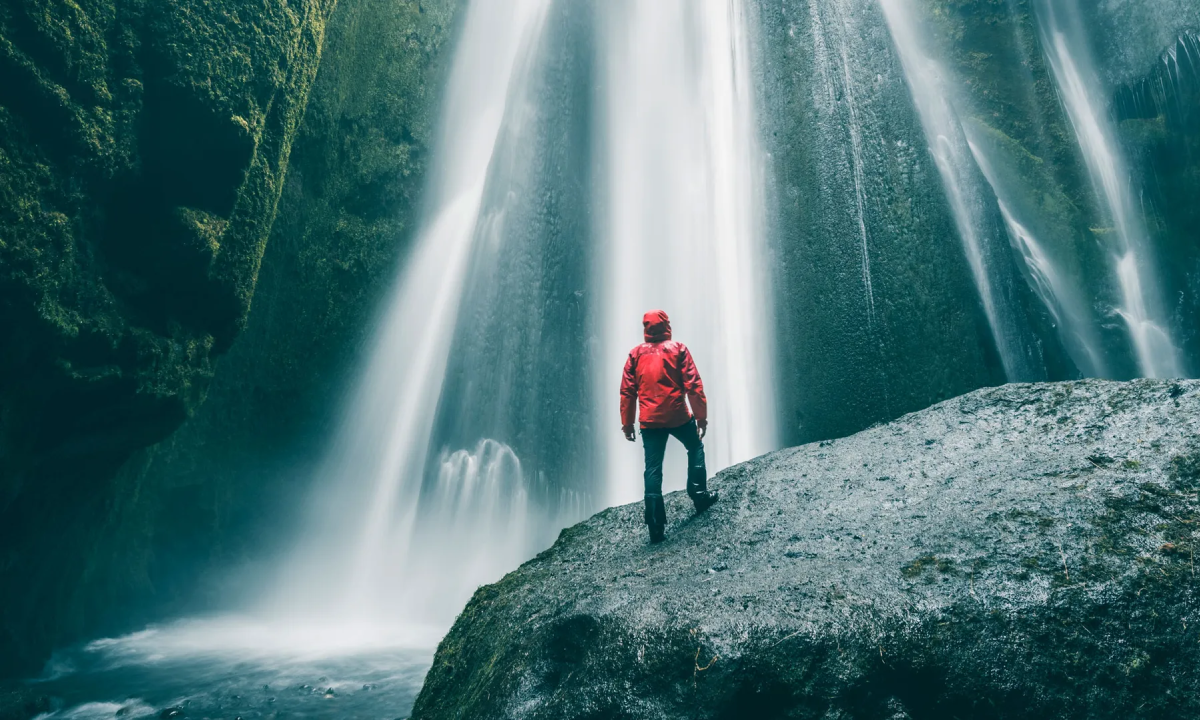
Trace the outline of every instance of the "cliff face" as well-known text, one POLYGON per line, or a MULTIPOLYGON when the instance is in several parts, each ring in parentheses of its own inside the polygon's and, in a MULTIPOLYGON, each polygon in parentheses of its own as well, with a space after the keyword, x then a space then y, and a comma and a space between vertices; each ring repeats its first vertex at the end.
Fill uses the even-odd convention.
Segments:
POLYGON ((141 558, 136 574, 117 566, 84 589, 85 596, 106 596, 105 583, 119 583, 128 599, 152 603, 151 614, 194 612, 229 603, 212 574, 226 574, 254 555, 259 557, 293 527, 295 505, 307 498, 308 484, 339 419, 342 399, 370 339, 373 317, 387 293, 418 223, 420 192, 425 183, 452 32, 461 0, 342 0, 330 22, 322 64, 297 141, 245 331, 221 362, 205 401, 190 420, 166 441, 140 452, 116 474, 118 492, 137 500, 113 510, 111 529, 99 535, 112 554, 141 558))
MULTIPOLYGON (((1179 328, 1175 338, 1190 358, 1200 354, 1200 327, 1192 319, 1200 312, 1200 205, 1195 200, 1200 194, 1200 18, 1193 18, 1194 28, 1180 34, 1145 74, 1118 88, 1112 109, 1118 121, 1118 131, 1129 152, 1137 175, 1141 180, 1139 189, 1147 210, 1149 228, 1159 253, 1157 258, 1172 299, 1172 320, 1179 328)), ((1200 14, 1200 10, 1192 8, 1192 14, 1200 14)))
POLYGON ((1009 386, 975 392, 844 439, 776 452, 718 474, 721 503, 695 518, 681 492, 669 498, 667 542, 649 546, 637 505, 610 509, 564 532, 551 549, 475 595, 440 646, 413 713, 414 718, 997 718, 1141 718, 1195 715, 1200 708, 1193 529, 1200 516, 1200 382, 1090 382, 1009 386))
MULTIPOLYGON (((939 90, 971 146, 969 163, 981 167, 973 192, 990 285, 1031 365, 1006 379, 950 207, 953 188, 945 187, 880 3, 869 0, 783 0, 753 4, 759 101, 771 189, 783 441, 792 444, 843 435, 983 385, 1012 380, 1063 380, 1086 376, 1126 379, 1145 374, 1121 314, 1127 303, 1115 258, 1125 255, 1122 236, 1103 192, 1093 178, 1047 57, 1053 49, 1042 33, 1046 7, 1072 5, 1031 0, 919 0, 903 3, 918 29, 920 52, 939 68, 939 90), (1059 287, 1047 292, 1046 267, 1059 287)), ((1087 77, 1093 64, 1100 84, 1089 92, 1104 125, 1112 120, 1111 150, 1132 181, 1129 194, 1146 229, 1140 256, 1144 299, 1183 357, 1182 374, 1196 373, 1189 363, 1197 356, 1200 261, 1193 197, 1197 191, 1197 8, 1172 0, 1152 4, 1120 1, 1078 4, 1083 41, 1071 51, 1087 77)))
POLYGON ((1 362, 0 448, 6 465, 0 499, 13 503, 31 478, 60 476, 80 465, 120 462, 134 449, 166 437, 202 398, 216 355, 227 348, 245 322, 292 145, 316 70, 332 0, 205 3, 191 1, 88 0, 70 4, 17 0, 0 5, 0 165, 0 305, 6 340, 1 362))
POLYGON ((201 400, 212 374, 214 357, 228 347, 245 322, 292 145, 314 79, 332 0, 206 3, 194 1, 86 0, 70 3, 13 0, 0 4, 0 233, 0 314, 4 339, 0 362, 0 587, 4 669, 29 657, 29 638, 56 634, 46 623, 92 560, 74 555, 76 531, 94 528, 103 503, 130 501, 111 492, 108 479, 133 450, 165 438, 201 400))
POLYGON ((402 246, 423 170, 436 77, 432 72, 455 3, 349 0, 334 14, 334 0, 205 3, 95 0, 67 4, 15 0, 0 4, 0 237, 0 316, 5 339, 0 357, 0 633, 0 673, 36 666, 49 647, 169 603, 197 570, 172 564, 199 543, 213 553, 236 552, 212 539, 256 511, 260 484, 227 470, 278 436, 294 444, 310 438, 293 426, 322 416, 402 246), (193 414, 185 435, 139 453, 168 436, 193 414), (217 359, 239 339, 213 386, 217 359), (245 431, 255 417, 258 435, 245 431))
MULTIPOLYGON (((1086 310, 1097 326, 1095 344, 1105 360, 1102 368, 1079 368, 1105 377, 1128 378, 1140 374, 1123 328, 1107 321, 1120 301, 1112 263, 1114 224, 1090 178, 1080 146, 1048 65, 1035 1, 975 2, 967 0, 920 0, 934 43, 964 87, 966 123, 995 166, 996 182, 1004 192, 1003 200, 1057 263, 1061 274, 1076 283, 1094 305, 1086 310)), ((1200 8, 1170 0, 1152 4, 1120 1, 1098 4, 1081 3, 1081 20, 1091 42, 1090 57, 1079 56, 1079 62, 1093 61, 1102 86, 1095 101, 1114 126, 1114 149, 1129 174, 1140 217, 1145 222, 1147 265, 1158 286, 1147 290, 1154 302, 1165 302, 1164 321, 1183 357, 1196 358, 1198 337, 1193 317, 1200 306, 1200 246, 1197 241, 1196 204, 1187 200, 1200 190, 1197 139, 1200 135, 1200 59, 1197 55, 1200 8)))
POLYGON ((873 0, 788 0, 754 3, 762 143, 767 154, 778 334, 782 442, 792 445, 855 432, 867 426, 1004 379, 1004 372, 955 228, 954 219, 880 7, 873 0))

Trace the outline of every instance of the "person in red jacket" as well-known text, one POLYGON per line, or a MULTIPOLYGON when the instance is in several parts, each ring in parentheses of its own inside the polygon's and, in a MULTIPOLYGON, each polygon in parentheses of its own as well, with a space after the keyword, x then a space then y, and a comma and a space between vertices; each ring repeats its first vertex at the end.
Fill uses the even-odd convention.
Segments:
POLYGON ((666 518, 662 492, 662 465, 668 438, 673 435, 686 447, 688 455, 687 492, 699 514, 718 500, 718 494, 707 490, 705 458, 702 440, 707 429, 707 403, 701 379, 690 353, 685 345, 671 339, 671 326, 667 314, 660 310, 652 310, 643 316, 644 342, 631 351, 624 368, 621 389, 621 419, 626 440, 636 441, 634 430, 635 412, 639 416, 645 457, 644 488, 645 496, 645 517, 652 543, 663 540, 666 518))

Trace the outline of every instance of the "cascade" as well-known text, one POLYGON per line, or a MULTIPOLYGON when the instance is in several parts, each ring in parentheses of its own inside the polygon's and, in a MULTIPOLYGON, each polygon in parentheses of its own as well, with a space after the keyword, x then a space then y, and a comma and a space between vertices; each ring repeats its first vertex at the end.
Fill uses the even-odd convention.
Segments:
MULTIPOLYGON (((625 2, 606 3, 603 10, 604 80, 602 139, 607 182, 598 262, 604 301, 599 320, 604 370, 598 374, 599 427, 607 438, 608 503, 630 502, 641 497, 640 453, 620 436, 617 397, 619 375, 627 352, 641 341, 640 317, 644 311, 659 307, 670 314, 676 338, 688 345, 705 380, 711 411, 706 450, 710 472, 776 448, 770 308, 763 254, 762 157, 757 145, 746 8, 742 0, 625 2)), ((682 487, 681 451, 672 442, 665 467, 666 489, 682 487)))
MULTIPOLYGON (((604 506, 641 499, 641 450, 619 434, 617 385, 627 351, 641 341, 640 317, 647 309, 664 308, 705 378, 710 403, 709 474, 777 448, 784 430, 815 440, 985 383, 1009 380, 1043 380, 1054 373, 1040 354, 1049 336, 1033 326, 1042 304, 1074 366, 1061 374, 1116 375, 1128 343, 1142 375, 1167 378, 1184 372, 1185 331, 1171 337, 1167 301, 1181 286, 1158 280, 1149 220, 1137 194, 1136 159, 1125 159, 1074 3, 1039 0, 1040 41, 1087 173, 1109 227, 1100 229, 1108 264, 1073 255, 1089 208, 1037 205, 1044 186, 1025 177, 1016 152, 1035 155, 1027 138, 1008 137, 979 112, 981 88, 934 39, 916 0, 824 0, 773 7, 780 37, 798 33, 805 57, 757 56, 765 4, 747 0, 464 1, 418 228, 323 463, 300 537, 250 615, 193 618, 78 647, 49 666, 46 683, 82 676, 80 697, 93 692, 94 676, 133 678, 138 716, 206 687, 200 707, 231 708, 229 697, 272 706, 276 692, 337 673, 337 692, 377 714, 364 694, 378 682, 410 705, 439 638, 473 592, 546 547, 559 529, 604 506), (778 76, 803 76, 792 96, 756 97, 769 61, 778 76), (823 396, 803 413, 783 385, 823 396), (774 338, 777 328, 803 326, 808 344, 774 338), (878 382, 884 397, 855 396, 843 386, 878 382), (822 424, 824 410, 844 405, 843 425, 822 424), (774 235, 787 223, 804 227, 782 241, 774 235), (792 275, 776 272, 786 243, 792 275), (799 372, 775 373, 787 355, 799 372), (1039 212, 1070 215, 1056 225, 1039 212), (1097 321, 1115 303, 1113 324, 1097 321)), ((1186 35, 1164 58, 1170 78, 1196 66, 1196 36, 1186 35)), ((671 442, 666 463, 666 490, 683 486, 683 450, 671 442)), ((109 717, 126 706, 106 700, 85 712, 47 717, 109 717)), ((1070 164, 1049 152, 1035 162, 1070 164)))
POLYGON ((1077 283, 1065 275, 1027 225, 1019 220, 1014 209, 1015 203, 989 155, 972 130, 968 128, 968 146, 980 170, 997 197, 998 206, 1012 245, 1025 269, 1034 292, 1053 318, 1065 346, 1079 370, 1087 377, 1108 377, 1107 365, 1099 336, 1077 283))
POLYGON ((855 10, 842 1, 835 1, 823 7, 815 2, 809 5, 810 21, 813 27, 814 53, 824 97, 820 107, 832 119, 831 123, 840 129, 841 125, 836 119, 839 96, 844 99, 845 113, 845 138, 841 144, 848 145, 850 174, 854 188, 853 216, 860 241, 861 271, 868 326, 873 324, 875 316, 875 301, 870 268, 870 243, 866 217, 867 172, 863 136, 864 132, 851 59, 850 39, 855 33, 853 22, 855 10))
POLYGON ((1180 377, 1183 373, 1177 350, 1170 336, 1163 312, 1144 220, 1105 110, 1097 98, 1100 91, 1074 0, 1043 0, 1037 7, 1045 52, 1056 82, 1060 98, 1072 123, 1079 146, 1097 193, 1112 225, 1109 244, 1112 267, 1120 288, 1121 303, 1116 312, 1126 325, 1142 376, 1156 378, 1180 377))
POLYGON ((935 160, 969 265, 1007 377, 1012 381, 1044 379, 1044 370, 1029 346, 1020 312, 1001 286, 1006 259, 997 235, 1000 229, 993 220, 994 196, 975 163, 955 104, 959 94, 955 80, 926 47, 910 0, 879 0, 897 51, 916 107, 925 130, 930 152, 935 160))
POLYGON ((448 622, 458 606, 478 584, 491 580, 531 551, 523 533, 497 532, 494 537, 478 538, 480 530, 517 521, 527 510, 520 461, 501 443, 483 442, 474 450, 459 449, 435 460, 427 474, 433 410, 438 406, 470 261, 479 248, 502 242, 506 191, 494 191, 517 180, 494 162, 502 143, 519 133, 528 84, 548 5, 547 0, 521 0, 504 6, 486 2, 470 3, 448 85, 435 175, 428 195, 428 227, 418 238, 380 325, 378 339, 325 466, 309 528, 270 604, 273 612, 295 615, 300 623, 316 617, 350 624, 448 622), (471 532, 450 543, 440 541, 458 526, 426 522, 431 518, 442 520, 456 507, 472 509, 471 532), (465 562, 452 551, 473 538, 486 550, 465 562), (456 573, 439 572, 438 563, 458 564, 456 573), (433 487, 424 487, 426 474, 433 476, 433 487))

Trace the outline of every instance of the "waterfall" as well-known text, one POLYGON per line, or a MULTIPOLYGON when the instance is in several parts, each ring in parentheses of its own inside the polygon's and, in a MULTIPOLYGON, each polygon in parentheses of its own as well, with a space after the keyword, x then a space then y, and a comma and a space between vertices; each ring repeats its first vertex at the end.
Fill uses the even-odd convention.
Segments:
POLYGON ((1087 377, 1108 377, 1108 370, 1099 336, 1077 284, 1063 274, 1026 223, 1018 220, 1013 199, 976 131, 967 128, 969 148, 986 180, 997 196, 998 206, 1012 245, 1026 271, 1031 287, 1053 318, 1063 343, 1079 370, 1087 377))
POLYGON ((309 528, 271 605, 279 612, 356 624, 401 618, 410 623, 447 623, 476 585, 496 579, 531 550, 511 533, 479 538, 480 529, 496 528, 526 513, 519 460, 502 443, 482 443, 472 452, 453 452, 435 463, 433 488, 423 488, 435 409, 438 405, 470 260, 477 246, 496 242, 503 225, 504 208, 487 202, 515 180, 493 162, 503 140, 523 121, 522 107, 549 0, 515 0, 509 3, 473 2, 468 9, 448 84, 433 178, 427 197, 427 222, 402 270, 365 370, 327 460, 309 528), (472 527, 459 541, 474 540, 487 551, 462 559, 459 544, 438 542, 460 526, 437 527, 454 508, 469 508, 473 516, 458 518, 472 527))
MULTIPOLYGON (((440 639, 473 593, 549 545, 558 530, 605 506, 641 499, 642 449, 621 437, 617 388, 627 351, 642 341, 640 319, 649 308, 666 309, 704 377, 710 405, 709 474, 779 447, 837 437, 999 381, 1182 376, 1200 347, 1200 249, 1194 241, 1200 101, 1200 4, 1196 0, 945 3, 928 0, 455 0, 430 14, 385 55, 404 71, 359 79, 360 62, 333 62, 329 94, 394 82, 425 93, 440 60, 427 29, 453 13, 455 44, 430 156, 404 169, 428 167, 418 224, 325 454, 299 477, 251 477, 251 469, 303 465, 309 457, 288 452, 311 421, 268 424, 278 436, 249 452, 261 432, 174 477, 215 436, 210 429, 239 410, 281 414, 272 396, 289 388, 240 377, 238 368, 282 348, 279 310, 251 317, 247 353, 213 387, 227 396, 176 440, 145 455, 174 469, 122 478, 155 491, 113 522, 148 522, 146 543, 114 525, 112 539, 161 554, 146 581, 184 588, 192 542, 209 539, 238 548, 272 530, 246 527, 279 505, 244 502, 312 484, 312 503, 282 561, 264 551, 192 607, 221 597, 225 614, 189 618, 66 650, 46 674, 75 688, 73 701, 45 718, 151 714, 177 700, 192 716, 328 716, 396 716, 409 712, 440 639), (245 489, 222 479, 195 513, 175 511, 205 488, 194 480, 207 468, 247 477, 245 489), (165 538, 168 524, 227 513, 212 531, 165 538), (264 402, 230 403, 247 386, 263 391, 264 402)), ((363 127, 381 116, 420 121, 420 112, 327 115, 339 104, 320 100, 312 135, 363 122, 350 137, 308 137, 304 151, 326 163, 368 152, 422 152, 402 128, 363 127)), ((299 245, 284 236, 265 300, 320 251, 326 218, 366 219, 323 207, 299 245)), ((684 486, 684 450, 671 442, 666 459, 666 491, 684 486)), ((369 172, 372 197, 409 190, 369 172)), ((644 558, 633 524, 611 539, 644 558)), ((330 352, 304 368, 317 373, 342 356, 330 352)), ((225 554, 195 553, 202 573, 225 554)), ((343 29, 330 52, 362 40, 343 29)), ((360 188, 369 180, 335 176, 338 187, 360 188)), ((87 581, 80 598, 107 584, 87 581)))
MULTIPOLYGON (((676 338, 689 346, 704 378, 710 406, 710 431, 705 443, 710 472, 776 448, 770 305, 764 256, 762 157, 757 142, 746 11, 743 0, 696 2, 689 0, 614 0, 603 5, 604 87, 600 145, 606 157, 606 208, 602 214, 597 264, 602 275, 601 358, 599 429, 606 438, 609 503, 641 498, 641 452, 620 437, 617 387, 627 351, 642 341, 640 319, 644 311, 659 307, 670 314, 676 338)), ((666 468, 667 485, 681 486, 684 475, 679 448, 670 448, 666 468)))
MULTIPOLYGON (((852 212, 860 242, 861 273, 868 326, 873 325, 875 318, 875 301, 870 262, 870 244, 866 215, 867 198, 866 165, 863 143, 863 128, 853 75, 851 53, 848 36, 853 35, 856 29, 851 25, 854 12, 843 2, 832 2, 826 9, 816 2, 809 4, 810 20, 813 26, 814 52, 824 96, 823 108, 831 116, 835 116, 839 97, 844 98, 846 139, 842 142, 848 145, 851 177, 854 187, 852 212), (827 12, 830 16, 827 22, 824 16, 827 12)), ((840 128, 842 123, 834 123, 840 128)))
POLYGON ((1169 335, 1167 322, 1161 306, 1145 224, 1126 168, 1103 105, 1096 99, 1100 94, 1099 82, 1093 69, 1074 0, 1043 0, 1038 5, 1038 18, 1042 32, 1044 49, 1055 79, 1061 100, 1073 126, 1078 143, 1097 193, 1112 225, 1110 251, 1114 274, 1119 284, 1122 302, 1116 313, 1125 321, 1142 376, 1155 378, 1179 377, 1183 374, 1177 350, 1169 335))
POLYGON ((972 275, 1008 380, 1044 380, 1044 373, 1027 348, 1019 310, 997 285, 1003 260, 995 223, 990 223, 994 199, 975 163, 955 105, 959 92, 955 80, 924 45, 910 0, 879 0, 899 56, 916 107, 925 130, 930 151, 938 169, 972 275))
POLYGON ((711 425, 710 472, 775 448, 770 316, 764 259, 761 153, 757 146, 745 11, 740 3, 625 2, 600 9, 606 95, 596 109, 562 87, 586 87, 586 37, 598 29, 572 22, 569 6, 545 0, 524 0, 510 9, 478 0, 470 5, 448 87, 435 175, 428 197, 429 221, 405 265, 358 389, 325 466, 312 522, 271 607, 300 617, 324 614, 357 622, 445 625, 478 585, 498 579, 596 504, 590 458, 607 458, 602 493, 609 504, 640 497, 640 452, 622 441, 616 416, 617 383, 625 352, 640 341, 640 315, 652 306, 668 309, 708 383, 711 425), (590 127, 594 113, 609 160, 599 200, 609 206, 590 249, 588 229, 569 224, 572 213, 586 218, 589 155, 570 136, 573 127, 590 127), (577 247, 585 247, 601 290, 589 313, 578 310, 590 287, 575 284, 577 247), (590 322, 601 328, 604 356, 594 364, 583 356, 590 322), (581 435, 596 414, 604 415, 603 435, 581 435), (592 402, 571 379, 590 373, 583 384, 605 400, 592 402))

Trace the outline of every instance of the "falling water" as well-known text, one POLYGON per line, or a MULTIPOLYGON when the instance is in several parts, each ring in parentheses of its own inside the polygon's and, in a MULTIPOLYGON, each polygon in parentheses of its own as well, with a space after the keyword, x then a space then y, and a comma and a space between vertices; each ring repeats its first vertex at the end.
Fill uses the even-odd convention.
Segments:
POLYGON ((851 26, 853 11, 842 2, 833 2, 828 7, 829 20, 824 19, 825 9, 815 2, 810 5, 810 20, 813 26, 814 52, 825 97, 825 108, 836 108, 839 95, 844 99, 846 111, 845 125, 849 149, 851 172, 854 188, 854 215, 860 240, 862 281, 866 304, 868 325, 873 324, 875 316, 875 299, 871 275, 869 238, 866 219, 866 162, 863 145, 863 127, 860 116, 848 37, 856 32, 851 26), (829 47, 830 42, 836 45, 836 50, 829 47))
POLYGON ((947 71, 923 46, 910 0, 879 0, 903 67, 916 106, 926 133, 930 151, 937 165, 973 277, 1007 377, 1011 380, 1041 379, 1039 369, 1023 348, 1022 329, 1015 309, 996 286, 995 279, 1001 277, 996 261, 999 255, 993 227, 989 222, 989 189, 984 187, 954 105, 956 84, 947 71))
MULTIPOLYGON (((601 321, 604 372, 600 380, 600 428, 607 434, 609 499, 612 504, 641 497, 640 453, 620 437, 616 386, 626 353, 641 340, 640 317, 646 309, 663 308, 671 316, 676 338, 688 345, 706 382, 710 411, 710 432, 705 442, 710 472, 775 448, 771 323, 763 260, 762 159, 757 144, 745 9, 742 0, 632 2, 620 0, 605 5, 605 115, 602 144, 606 152, 607 204, 601 243, 604 296, 601 321)), ((684 477, 678 456, 667 455, 667 484, 684 477)))
POLYGON ((1128 329, 1142 376, 1156 378, 1180 377, 1182 373, 1177 350, 1169 335, 1158 297, 1144 222, 1135 199, 1131 182, 1102 105, 1096 100, 1099 90, 1073 0, 1043 0, 1038 7, 1044 48, 1056 81, 1060 97, 1069 117, 1097 193, 1108 212, 1115 236, 1110 249, 1114 271, 1121 290, 1121 305, 1117 310, 1128 329))
POLYGON ((325 468, 326 488, 317 501, 314 520, 274 603, 285 612, 338 619, 351 623, 393 622, 446 624, 476 585, 495 579, 529 553, 523 532, 485 533, 522 518, 523 480, 520 463, 507 446, 491 441, 445 455, 434 463, 432 489, 425 486, 433 410, 438 406, 469 260, 477 244, 494 244, 503 227, 504 206, 487 204, 489 186, 504 187, 514 180, 492 165, 498 146, 522 120, 521 111, 537 43, 548 6, 548 0, 519 0, 508 3, 474 2, 469 7, 447 91, 436 172, 428 200, 429 221, 403 271, 369 363, 325 468), (444 520, 458 508, 472 511, 447 526, 425 520, 444 520), (487 549, 482 553, 458 554, 461 542, 487 549), (440 533, 424 538, 422 529, 440 533), (443 536, 456 537, 447 548, 443 536))
MULTIPOLYGON (((639 497, 640 450, 620 438, 616 388, 626 351, 641 340, 639 318, 649 308, 667 309, 705 376, 711 409, 710 472, 777 447, 776 415, 804 419, 795 407, 776 408, 775 355, 772 334, 775 290, 782 308, 805 293, 806 339, 862 324, 871 344, 889 332, 921 337, 964 301, 972 306, 939 349, 976 334, 976 292, 1009 379, 1039 378, 1041 369, 1011 287, 1018 267, 1059 328, 1078 368, 1104 375, 1107 362, 1081 277, 1060 262, 1066 240, 1049 232, 1028 196, 1040 190, 974 127, 970 91, 947 71, 914 14, 915 0, 815 0, 806 7, 813 62, 778 63, 774 73, 813 69, 795 97, 772 97, 781 109, 810 103, 803 123, 772 116, 794 157, 773 167, 799 221, 818 219, 795 238, 791 261, 833 279, 826 288, 768 286, 763 152, 758 143, 754 83, 751 29, 766 6, 746 0, 611 0, 573 4, 551 0, 466 0, 426 195, 425 220, 380 319, 379 334, 322 469, 311 516, 274 592, 252 617, 194 618, 77 648, 48 672, 48 683, 78 675, 72 707, 54 717, 142 716, 186 696, 198 714, 232 717, 246 710, 301 715, 332 690, 346 717, 410 704, 436 642, 472 591, 530 556, 559 526, 592 508, 591 486, 598 478, 609 505, 639 497), (925 236, 949 226, 955 220, 967 267, 925 236), (934 264, 947 278, 945 287, 922 287, 923 271, 934 264), (910 149, 925 144, 939 171, 927 174, 910 149), (827 311, 816 306, 843 291, 849 302, 827 311), (938 250, 896 260, 918 241, 938 250), (896 79, 895 45, 913 103, 896 79), (119 693, 104 682, 130 667, 119 693), (378 686, 394 694, 373 702, 365 698, 378 686)), ((1166 328, 1163 291, 1155 281, 1148 232, 1070 0, 1041 0, 1042 43, 1098 195, 1111 219, 1111 262, 1123 317, 1143 375, 1179 376, 1182 361, 1166 328)), ((878 366, 853 341, 837 337, 814 352, 843 351, 837 362, 806 358, 795 366, 825 372, 826 407, 854 396, 838 387, 864 369, 905 385, 916 368, 881 352, 878 366)), ((914 391, 897 408, 994 378, 991 366, 914 391)), ((790 3, 773 4, 781 36, 805 25, 790 3)), ((667 484, 683 485, 681 451, 672 443, 667 484)), ((978 362, 976 348, 931 369, 978 362)), ((873 418, 893 412, 887 400, 864 411, 873 418)), ((806 371, 784 381, 818 388, 806 371)))
MULTIPOLYGON (((1031 287, 1052 316, 1066 348, 1080 371, 1087 377, 1107 377, 1108 373, 1097 331, 1076 284, 1064 275, 1026 224, 1018 220, 1012 206, 1015 204, 987 152, 977 139, 968 139, 968 145, 983 175, 997 196, 998 206, 1012 245, 1026 271, 1031 287)), ((967 129, 968 137, 976 135, 975 131, 967 129)))

